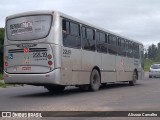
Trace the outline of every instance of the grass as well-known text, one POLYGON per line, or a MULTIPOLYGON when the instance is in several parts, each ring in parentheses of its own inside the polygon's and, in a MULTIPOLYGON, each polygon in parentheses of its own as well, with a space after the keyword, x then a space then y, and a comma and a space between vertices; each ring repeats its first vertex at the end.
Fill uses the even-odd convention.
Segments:
POLYGON ((0 88, 6 88, 7 86, 14 87, 19 86, 23 86, 23 83, 22 85, 10 84, 5 84, 3 80, 2 82, 3 78, 3 74, 1 72, 0 74, 0 88))
MULTIPOLYGON (((20 86, 20 85, 16 85, 16 84, 5 84, 4 81, 0 81, 0 88, 6 88, 6 87, 16 87, 16 86, 20 86)), ((22 85, 21 86, 22 86, 22 85)))
POLYGON ((0 81, 0 88, 5 88, 9 86, 12 87, 16 87, 18 85, 12 84, 5 84, 5 83, 0 81))
POLYGON ((4 74, 0 73, 0 88, 6 88, 7 87, 7 83, 6 85, 2 80, 3 80, 3 75, 4 74))
POLYGON ((6 88, 8 85, 2 82, 0 82, 0 88, 6 88))
POLYGON ((6 88, 8 86, 16 86, 14 85, 5 84, 3 80, 2 82, 3 78, 3 74, 1 72, 0 75, 0 88, 6 88))
POLYGON ((151 65, 154 64, 160 64, 160 62, 158 61, 151 60, 147 59, 149 60, 145 60, 144 65, 144 69, 145 71, 149 71, 151 65))
POLYGON ((3 75, 4 74, 0 73, 0 80, 3 80, 3 75))

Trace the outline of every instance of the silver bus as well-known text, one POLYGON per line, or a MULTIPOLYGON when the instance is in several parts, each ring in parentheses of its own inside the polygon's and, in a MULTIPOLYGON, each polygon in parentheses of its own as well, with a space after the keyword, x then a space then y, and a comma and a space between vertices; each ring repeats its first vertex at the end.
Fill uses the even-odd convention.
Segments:
POLYGON ((25 84, 39 86, 43 86, 52 92, 56 92, 63 91, 66 86, 76 86, 83 90, 97 91, 101 85, 105 85, 106 83, 127 82, 133 87, 138 79, 142 79, 144 74, 143 47, 142 43, 138 42, 114 33, 104 29, 100 28, 67 15, 60 12, 54 11, 33 11, 12 15, 6 18, 5 32, 4 51, 4 77, 5 83, 12 84, 25 84))

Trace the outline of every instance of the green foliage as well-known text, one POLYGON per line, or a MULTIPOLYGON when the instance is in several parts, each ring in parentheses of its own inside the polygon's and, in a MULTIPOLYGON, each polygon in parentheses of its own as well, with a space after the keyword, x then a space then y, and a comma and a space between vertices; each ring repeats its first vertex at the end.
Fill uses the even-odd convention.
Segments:
POLYGON ((145 66, 144 64, 144 69, 145 71, 149 71, 151 65, 154 64, 160 64, 160 61, 156 61, 148 59, 147 58, 144 62, 145 66))
POLYGON ((157 52, 158 52, 158 47, 157 49, 156 45, 152 44, 153 45, 149 46, 148 51, 148 58, 154 60, 155 60, 157 52))
POLYGON ((149 69, 151 65, 156 63, 160 63, 160 43, 158 43, 157 46, 153 44, 148 47, 148 50, 145 54, 145 71, 149 71, 149 69))
POLYGON ((0 80, 3 80, 3 74, 0 74, 0 80))
POLYGON ((0 28, 0 74, 3 70, 3 50, 4 36, 4 28, 0 28))
POLYGON ((6 88, 7 86, 7 84, 0 82, 0 87, 2 88, 6 88))
POLYGON ((147 58, 154 61, 160 61, 160 43, 158 43, 157 46, 153 44, 149 46, 147 52, 145 54, 145 58, 147 58))
POLYGON ((4 28, 0 28, 0 45, 3 45, 4 41, 4 28))

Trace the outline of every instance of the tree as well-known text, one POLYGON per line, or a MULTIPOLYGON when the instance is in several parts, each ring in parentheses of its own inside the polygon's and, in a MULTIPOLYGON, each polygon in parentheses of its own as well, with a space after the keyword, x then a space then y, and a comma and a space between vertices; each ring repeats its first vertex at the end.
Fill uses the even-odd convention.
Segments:
POLYGON ((3 70, 3 50, 4 36, 4 28, 0 28, 0 72, 4 71, 3 70))
POLYGON ((157 46, 157 50, 156 57, 156 61, 160 61, 160 43, 158 43, 157 46))
POLYGON ((149 46, 148 51, 148 58, 150 59, 155 60, 157 53, 158 49, 157 49, 156 45, 152 44, 153 45, 149 46))
POLYGON ((158 49, 159 52, 160 50, 160 41, 157 45, 158 49))

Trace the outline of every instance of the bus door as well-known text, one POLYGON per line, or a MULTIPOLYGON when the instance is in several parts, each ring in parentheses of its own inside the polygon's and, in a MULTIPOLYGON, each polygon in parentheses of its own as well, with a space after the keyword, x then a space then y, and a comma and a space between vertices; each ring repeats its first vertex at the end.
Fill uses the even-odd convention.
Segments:
POLYGON ((117 80, 117 75, 116 71, 117 71, 116 65, 117 49, 117 37, 113 35, 109 34, 108 35, 108 53, 110 54, 102 55, 102 66, 104 70, 104 73, 106 73, 105 76, 106 74, 105 78, 107 79, 107 82, 116 82, 117 80))
POLYGON ((126 58, 121 56, 117 56, 116 62, 117 66, 117 81, 125 81, 126 80, 126 76, 125 67, 127 63, 126 62, 126 58))
POLYGON ((116 82, 117 81, 116 68, 116 56, 115 55, 107 54, 102 54, 102 70, 103 68, 102 75, 102 80, 100 81, 105 82, 116 82))
POLYGON ((80 25, 78 23, 71 21, 67 19, 67 20, 62 18, 62 29, 63 37, 62 35, 63 42, 63 46, 64 46, 62 50, 62 64, 63 76, 62 74, 65 84, 73 84, 73 85, 78 83, 79 78, 80 74, 79 73, 81 70, 81 47, 80 30, 80 25))

